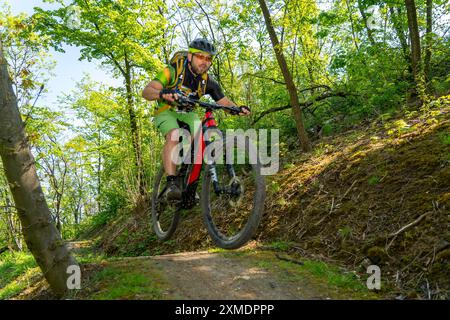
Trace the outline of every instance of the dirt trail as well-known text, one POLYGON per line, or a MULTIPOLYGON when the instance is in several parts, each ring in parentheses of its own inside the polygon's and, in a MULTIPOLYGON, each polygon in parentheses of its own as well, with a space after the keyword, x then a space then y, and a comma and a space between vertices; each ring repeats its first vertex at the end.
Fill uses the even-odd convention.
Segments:
MULTIPOLYGON (((332 284, 327 277, 314 275, 306 266, 280 260, 273 251, 257 250, 253 251, 243 251, 209 252, 205 251, 181 253, 147 257, 125 258, 114 261, 109 261, 105 267, 117 271, 137 274, 144 277, 143 286, 147 288, 151 287, 150 296, 142 293, 126 295, 125 299, 194 299, 198 300, 207 299, 227 300, 244 299, 286 300, 317 299, 378 299, 366 290, 355 290, 351 288, 332 284), (154 288, 159 293, 156 297, 154 288)), ((117 287, 117 282, 108 281, 107 285, 100 283, 104 293, 112 290, 117 287)), ((124 296, 112 298, 121 300, 124 296)), ((99 297, 90 296, 95 299, 99 297)))
POLYGON ((311 298, 311 292, 315 292, 311 287, 299 286, 283 281, 266 269, 250 266, 241 259, 226 257, 216 253, 198 252, 183 253, 152 257, 150 261, 163 270, 170 285, 165 294, 178 296, 182 299, 298 299, 311 298))
MULTIPOLYGON (((335 280, 342 276, 346 277, 347 271, 337 271, 323 270, 319 273, 311 266, 311 262, 302 265, 298 257, 293 257, 281 252, 255 248, 240 250, 211 252, 207 251, 187 252, 154 256, 129 257, 105 259, 101 258, 95 262, 83 264, 81 290, 72 291, 68 299, 94 299, 171 300, 175 299, 188 300, 280 300, 325 299, 379 299, 380 297, 369 292, 356 279, 339 285, 329 279, 335 280)), ((52 299, 51 292, 43 279, 21 294, 15 299, 52 299)), ((87 241, 70 243, 69 248, 78 255, 85 255, 91 252, 91 243, 87 241)))

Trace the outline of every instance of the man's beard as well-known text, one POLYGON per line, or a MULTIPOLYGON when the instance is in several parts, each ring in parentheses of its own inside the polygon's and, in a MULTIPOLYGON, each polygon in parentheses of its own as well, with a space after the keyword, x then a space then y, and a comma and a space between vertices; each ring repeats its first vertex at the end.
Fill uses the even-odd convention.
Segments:
POLYGON ((209 67, 205 65, 204 67, 200 68, 199 68, 196 66, 192 64, 191 63, 192 71, 198 75, 205 73, 209 70, 209 67))

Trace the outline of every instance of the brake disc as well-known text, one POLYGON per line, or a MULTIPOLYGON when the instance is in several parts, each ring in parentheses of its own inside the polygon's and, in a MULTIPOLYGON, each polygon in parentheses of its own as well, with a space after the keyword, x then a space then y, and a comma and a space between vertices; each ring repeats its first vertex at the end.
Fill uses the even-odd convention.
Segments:
POLYGON ((238 187, 239 192, 239 196, 233 199, 230 199, 229 202, 230 206, 234 208, 239 206, 241 204, 244 192, 245 191, 243 185, 240 180, 240 179, 235 176, 235 177, 232 178, 228 186, 230 189, 230 191, 233 187, 233 184, 236 183, 239 185, 239 189, 238 187))

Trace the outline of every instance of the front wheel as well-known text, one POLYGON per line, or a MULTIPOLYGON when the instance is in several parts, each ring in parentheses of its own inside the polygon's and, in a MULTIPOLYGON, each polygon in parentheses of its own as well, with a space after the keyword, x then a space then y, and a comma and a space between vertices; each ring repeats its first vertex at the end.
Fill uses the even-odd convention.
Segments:
POLYGON ((178 204, 173 202, 169 202, 165 197, 166 185, 165 186, 166 176, 163 168, 161 168, 155 179, 155 181, 152 196, 152 221, 153 229, 160 240, 164 241, 170 238, 176 229, 180 218, 180 208, 178 204))
POLYGON ((225 139, 225 146, 222 151, 224 160, 222 164, 216 163, 207 165, 203 174, 201 203, 204 220, 210 235, 216 245, 225 249, 236 249, 245 244, 255 234, 263 214, 265 198, 265 181, 261 173, 261 165, 255 149, 247 137, 244 141, 234 138, 225 139), (233 164, 229 163, 233 157, 233 164))

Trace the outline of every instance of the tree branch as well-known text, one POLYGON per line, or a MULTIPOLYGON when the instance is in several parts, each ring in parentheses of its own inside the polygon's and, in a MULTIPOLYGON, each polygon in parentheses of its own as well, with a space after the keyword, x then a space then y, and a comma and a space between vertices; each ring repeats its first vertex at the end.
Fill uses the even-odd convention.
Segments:
POLYGON ((30 110, 26 116, 23 126, 26 127, 28 121, 31 116, 31 114, 34 108, 36 103, 42 92, 44 88, 44 84, 42 84, 33 104, 30 109, 30 110))
MULTIPOLYGON (((348 93, 342 92, 327 92, 316 98, 309 101, 301 102, 299 104, 300 108, 301 106, 304 111, 306 107, 310 107, 314 102, 323 100, 332 97, 345 97, 349 95, 348 93)), ((272 113, 292 108, 292 107, 289 103, 289 105, 273 108, 266 110, 259 114, 257 118, 254 120, 252 124, 254 124, 260 120, 260 119, 269 114, 272 113)))
POLYGON ((331 89, 328 85, 323 85, 320 84, 313 86, 297 91, 300 93, 307 91, 315 90, 316 89, 320 88, 324 88, 328 90, 332 90, 331 89))
POLYGON ((282 81, 271 78, 270 77, 266 77, 256 74, 249 73, 245 73, 244 76, 251 76, 256 77, 261 79, 270 80, 274 82, 282 85, 286 85, 286 83, 282 81))

